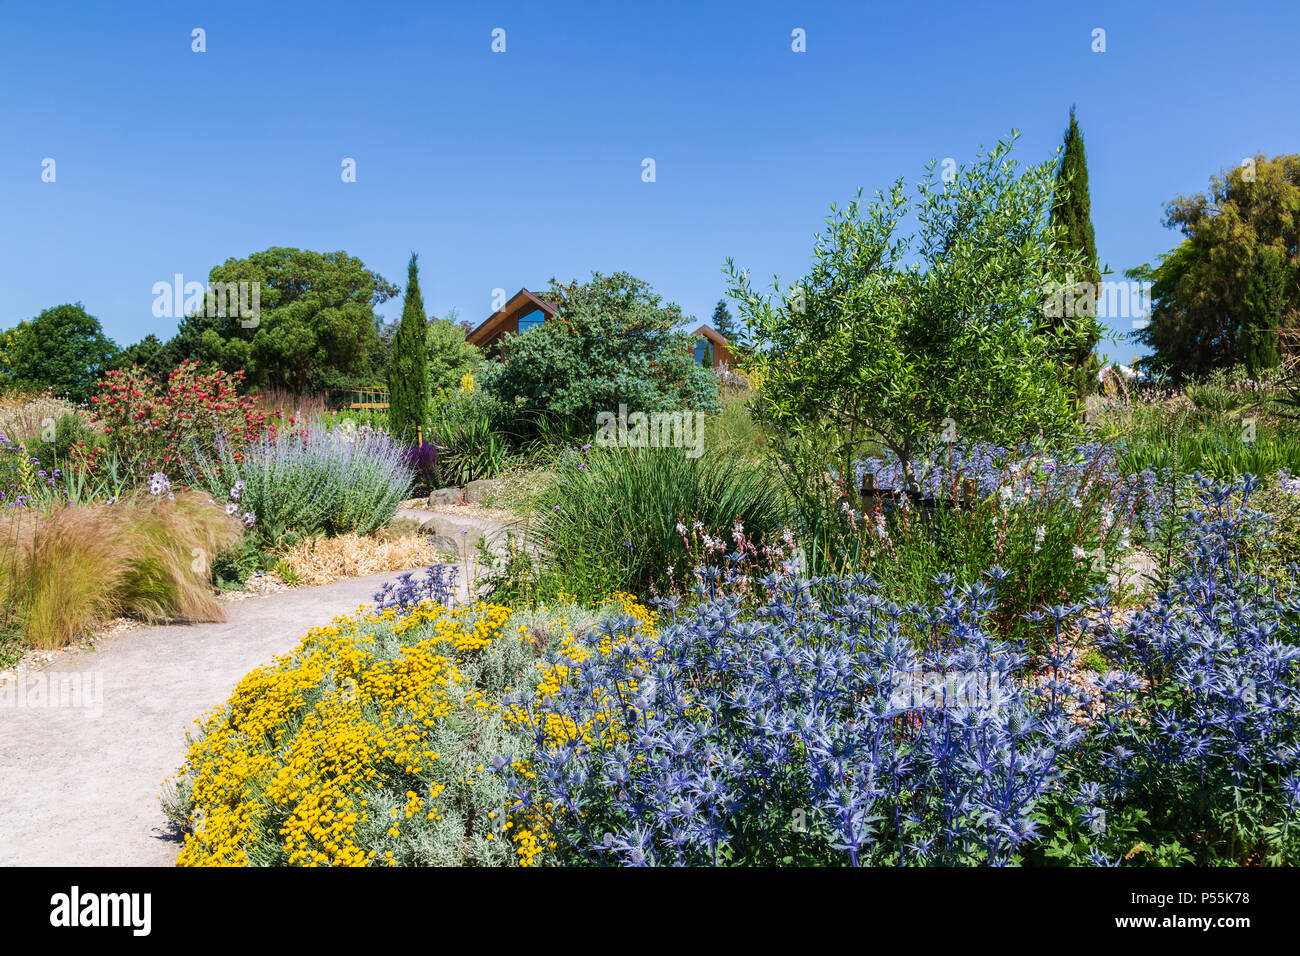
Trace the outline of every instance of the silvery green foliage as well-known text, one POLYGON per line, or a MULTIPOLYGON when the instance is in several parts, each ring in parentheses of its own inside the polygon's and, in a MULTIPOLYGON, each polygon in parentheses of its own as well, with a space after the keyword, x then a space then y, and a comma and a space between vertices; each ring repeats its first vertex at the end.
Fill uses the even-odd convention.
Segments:
MULTIPOLYGON (((371 800, 369 819, 357 827, 358 843, 382 859, 391 851, 396 865, 415 866, 511 865, 516 862, 515 848, 504 825, 511 797, 507 779, 493 766, 528 751, 529 741, 508 725, 501 710, 487 711, 475 706, 474 690, 486 701, 499 701, 508 691, 531 696, 540 677, 536 647, 557 646, 564 632, 584 632, 600 615, 574 606, 524 609, 512 615, 503 627, 503 637, 477 652, 465 655, 459 667, 462 680, 446 689, 455 704, 453 711, 429 727, 422 747, 439 754, 439 777, 448 787, 437 801, 441 818, 431 820, 423 813, 412 819, 399 839, 388 834, 390 812, 403 806, 401 793, 380 790, 371 800)), ((377 655, 397 658, 403 646, 430 639, 436 633, 432 622, 396 635, 385 622, 370 623, 377 655)), ((412 606, 393 605, 399 614, 408 613, 412 606)), ((534 865, 548 862, 544 856, 535 860, 534 865)))
POLYGON ((237 456, 229 443, 218 436, 215 460, 195 450, 192 478, 215 496, 225 499, 236 482, 244 482, 240 505, 257 516, 259 529, 272 540, 289 531, 303 535, 369 534, 386 525, 413 487, 414 474, 406 459, 406 448, 381 431, 369 429, 354 431, 333 430, 311 423, 300 427, 265 433, 237 456))

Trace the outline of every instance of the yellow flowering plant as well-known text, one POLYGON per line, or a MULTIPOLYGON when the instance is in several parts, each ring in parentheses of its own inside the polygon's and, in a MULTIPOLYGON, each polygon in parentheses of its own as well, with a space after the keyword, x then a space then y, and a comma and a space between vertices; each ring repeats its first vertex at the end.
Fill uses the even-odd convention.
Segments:
MULTIPOLYGON (((533 730, 522 710, 503 708, 503 697, 554 694, 566 677, 574 641, 602 616, 631 614, 650 623, 652 615, 626 595, 617 595, 593 611, 568 604, 517 611, 487 602, 449 609, 428 601, 406 611, 358 612, 311 631, 296 650, 245 676, 227 703, 200 720, 183 769, 169 784, 163 810, 186 834, 177 865, 535 865, 547 862, 550 846, 546 820, 513 809, 500 768, 507 759, 516 770, 526 770, 533 730)), ((577 730, 555 727, 557 737, 577 730)))

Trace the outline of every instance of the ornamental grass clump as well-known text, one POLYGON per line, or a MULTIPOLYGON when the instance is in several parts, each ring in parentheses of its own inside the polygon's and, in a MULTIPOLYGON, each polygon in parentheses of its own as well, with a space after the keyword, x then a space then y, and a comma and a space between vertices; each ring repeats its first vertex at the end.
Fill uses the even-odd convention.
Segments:
POLYGON ((215 442, 216 453, 212 457, 194 449, 192 479, 222 499, 242 481, 240 507, 256 515, 258 531, 271 544, 292 533, 296 540, 313 535, 370 534, 387 524, 414 485, 414 472, 407 459, 406 447, 381 431, 372 429, 332 430, 312 425, 264 434, 240 449, 219 435, 215 442))
POLYGON ((172 495, 137 495, 112 503, 55 506, 46 511, 16 508, 0 510, 0 630, 18 631, 31 646, 45 649, 63 646, 99 622, 122 615, 153 622, 172 620, 207 621, 224 619, 212 593, 210 565, 215 554, 234 545, 242 535, 240 524, 204 493, 186 492, 172 495))
POLYGON ((693 459, 681 448, 593 448, 587 446, 566 452, 554 482, 537 500, 537 516, 529 543, 548 556, 553 573, 569 591, 592 591, 588 582, 597 581, 596 592, 623 588, 638 594, 670 589, 670 568, 682 565, 682 543, 678 523, 699 521, 707 529, 730 528, 739 521, 753 538, 777 538, 789 517, 786 498, 779 483, 762 465, 709 452, 693 459))

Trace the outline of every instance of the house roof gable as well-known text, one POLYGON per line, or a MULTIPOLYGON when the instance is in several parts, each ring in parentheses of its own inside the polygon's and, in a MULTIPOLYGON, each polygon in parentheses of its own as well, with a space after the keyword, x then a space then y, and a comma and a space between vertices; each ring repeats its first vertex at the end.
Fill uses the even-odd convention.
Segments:
POLYGON ((480 345, 495 339, 510 317, 519 313, 521 309, 531 305, 542 310, 548 318, 558 313, 557 306, 526 289, 522 288, 498 310, 465 336, 468 343, 475 345, 480 345))

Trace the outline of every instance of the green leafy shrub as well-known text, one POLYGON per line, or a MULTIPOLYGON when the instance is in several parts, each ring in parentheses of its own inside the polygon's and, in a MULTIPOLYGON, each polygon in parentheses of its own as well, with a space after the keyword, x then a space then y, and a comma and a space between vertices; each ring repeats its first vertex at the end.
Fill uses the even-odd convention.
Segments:
POLYGON ((92 447, 102 444, 102 436, 95 431, 83 415, 77 412, 66 412, 57 419, 52 429, 47 426, 36 441, 29 444, 30 451, 47 470, 67 464, 70 459, 70 450, 76 447, 92 447))
POLYGON ((732 293, 756 341, 751 365, 762 378, 763 413, 792 491, 803 496, 830 466, 847 475, 853 462, 886 447, 902 464, 907 485, 918 487, 913 458, 938 435, 946 433, 968 440, 1012 444, 1036 432, 1050 439, 1067 435, 1076 429, 1077 411, 1070 373, 1057 360, 1076 344, 1072 330, 1045 327, 1042 292, 1045 277, 1082 272, 1077 254, 1058 245, 1047 216, 1054 190, 1054 163, 1048 162, 1020 172, 1008 156, 1011 143, 1002 143, 947 182, 932 164, 913 201, 907 197, 901 179, 865 207, 858 199, 833 212, 814 248, 815 263, 810 274, 772 295, 760 294, 730 262, 732 293), (915 221, 915 235, 898 235, 905 223, 915 221))
POLYGON ((438 448, 438 457, 435 470, 438 482, 445 486, 462 486, 473 480, 494 478, 503 470, 507 459, 508 440, 502 426, 505 415, 500 401, 482 389, 475 388, 469 391, 443 392, 434 403, 424 439, 438 448))
MULTIPOLYGON (((499 358, 486 364, 482 371, 483 386, 498 396, 512 410, 564 421, 579 435, 595 431, 597 414, 626 405, 630 411, 648 413, 686 409, 711 412, 716 406, 717 381, 711 370, 694 364, 691 337, 676 330, 684 320, 679 305, 664 302, 645 282, 622 272, 605 277, 596 272, 589 283, 553 283, 545 296, 558 307, 558 313, 539 326, 504 340, 499 358)), ((522 414, 519 427, 536 427, 535 418, 522 414)))
POLYGON ((427 350, 427 373, 429 387, 436 404, 439 392, 451 392, 459 389, 466 375, 472 375, 484 359, 482 351, 466 341, 466 329, 448 319, 434 319, 428 323, 427 350))

